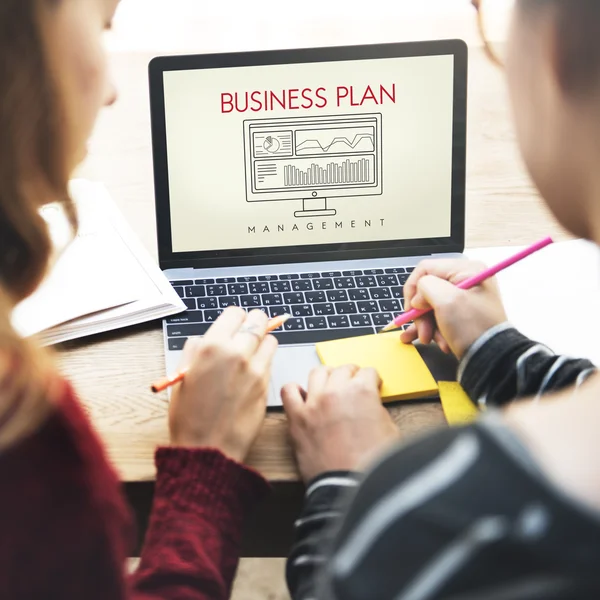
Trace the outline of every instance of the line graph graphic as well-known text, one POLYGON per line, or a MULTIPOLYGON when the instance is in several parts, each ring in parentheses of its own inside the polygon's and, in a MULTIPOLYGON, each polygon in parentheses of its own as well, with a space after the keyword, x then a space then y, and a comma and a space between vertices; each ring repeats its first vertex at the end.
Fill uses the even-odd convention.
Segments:
POLYGON ((343 154, 355 154, 375 151, 375 134, 374 127, 356 127, 352 128, 320 129, 296 131, 296 155, 343 154))

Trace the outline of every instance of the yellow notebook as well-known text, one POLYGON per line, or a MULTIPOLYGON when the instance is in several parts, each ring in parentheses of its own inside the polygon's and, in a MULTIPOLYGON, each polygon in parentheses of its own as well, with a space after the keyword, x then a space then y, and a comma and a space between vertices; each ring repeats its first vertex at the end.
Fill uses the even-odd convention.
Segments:
POLYGON ((438 389, 437 384, 414 345, 401 343, 398 334, 381 334, 324 342, 316 345, 318 356, 324 365, 335 367, 347 364, 354 364, 362 368, 372 367, 376 369, 383 381, 382 392, 383 401, 407 400, 435 396, 438 389))
POLYGON ((467 395, 461 385, 457 382, 445 382, 439 381, 439 393, 442 406, 446 419, 449 425, 462 425, 470 422, 477 418, 479 414, 479 410, 467 395))

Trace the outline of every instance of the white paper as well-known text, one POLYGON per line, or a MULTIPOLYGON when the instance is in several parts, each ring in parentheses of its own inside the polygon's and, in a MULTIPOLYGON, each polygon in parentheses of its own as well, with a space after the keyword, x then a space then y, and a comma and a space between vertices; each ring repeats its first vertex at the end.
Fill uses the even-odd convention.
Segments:
MULTIPOLYGON (((600 366, 600 345, 597 341, 597 333, 600 329, 600 251, 595 244, 582 240, 575 240, 552 244, 500 273, 497 277, 508 318, 519 330, 530 338, 545 344, 556 353, 588 359, 600 366)), ((481 260, 490 266, 517 252, 521 247, 466 249, 465 254, 470 258, 481 260)))
MULTIPOLYGON (((71 193, 77 205, 80 225, 77 237, 65 249, 38 290, 14 309, 12 317, 14 327, 25 337, 40 333, 43 342, 54 343, 145 321, 185 310, 185 306, 174 291, 165 277, 135 236, 116 207, 103 185, 83 180, 76 180, 71 183, 71 193)), ((61 213, 51 207, 44 213, 58 246, 64 245, 67 233, 61 213)))

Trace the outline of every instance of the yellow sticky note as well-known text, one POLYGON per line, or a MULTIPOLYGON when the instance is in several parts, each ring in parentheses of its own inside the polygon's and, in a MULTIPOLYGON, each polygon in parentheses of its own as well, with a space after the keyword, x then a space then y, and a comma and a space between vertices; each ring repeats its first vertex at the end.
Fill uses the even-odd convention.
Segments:
POLYGON ((383 382, 382 389, 382 401, 407 400, 435 396, 438 389, 436 382, 417 350, 412 344, 405 344, 400 341, 398 334, 391 333, 336 340, 317 344, 316 348, 319 358, 324 365, 335 367, 347 364, 354 364, 362 368, 372 367, 377 370, 383 382))
POLYGON ((446 419, 449 425, 460 425, 468 423, 477 418, 479 411, 475 405, 458 382, 445 382, 439 381, 439 393, 442 406, 446 419))

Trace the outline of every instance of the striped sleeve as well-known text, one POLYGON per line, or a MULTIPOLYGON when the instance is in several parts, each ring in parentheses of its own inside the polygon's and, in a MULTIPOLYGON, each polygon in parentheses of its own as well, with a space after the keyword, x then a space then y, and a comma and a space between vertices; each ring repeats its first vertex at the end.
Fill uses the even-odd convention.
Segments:
MULTIPOLYGON (((492 423, 444 430, 389 453, 350 494, 349 505, 336 525, 326 525, 314 536, 307 555, 317 559, 308 570, 295 553, 288 564, 288 579, 294 600, 535 600, 563 600, 567 598, 597 598, 600 587, 597 571, 597 540, 600 533, 600 515, 590 515, 567 501, 548 484, 532 459, 510 432, 493 432, 499 425, 492 423), (563 552, 567 542, 572 552, 563 552)), ((339 496, 326 510, 334 510, 341 500, 339 496)))
POLYGON ((588 360, 557 355, 544 345, 535 342, 520 333, 507 322, 493 328, 484 334, 471 347, 461 361, 458 371, 458 378, 468 395, 482 408, 486 406, 501 406, 515 399, 529 397, 538 398, 547 392, 560 390, 570 386, 580 386, 597 368, 588 360))

